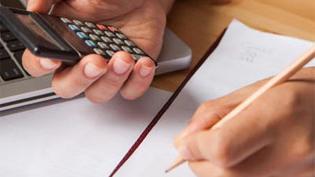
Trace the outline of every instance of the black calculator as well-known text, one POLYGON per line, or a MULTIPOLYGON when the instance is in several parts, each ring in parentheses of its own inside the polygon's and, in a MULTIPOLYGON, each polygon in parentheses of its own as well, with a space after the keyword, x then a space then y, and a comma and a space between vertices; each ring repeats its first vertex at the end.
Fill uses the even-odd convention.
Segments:
POLYGON ((16 9, 4 7, 0 7, 0 14, 1 20, 9 29, 24 45, 27 48, 36 56, 62 60, 65 64, 69 64, 71 65, 77 63, 83 56, 94 53, 101 55, 108 60, 118 51, 125 51, 131 54, 134 60, 136 61, 143 57, 150 57, 156 64, 156 61, 154 60, 118 29, 112 26, 102 24, 98 24, 62 17, 58 17, 42 14, 16 9))

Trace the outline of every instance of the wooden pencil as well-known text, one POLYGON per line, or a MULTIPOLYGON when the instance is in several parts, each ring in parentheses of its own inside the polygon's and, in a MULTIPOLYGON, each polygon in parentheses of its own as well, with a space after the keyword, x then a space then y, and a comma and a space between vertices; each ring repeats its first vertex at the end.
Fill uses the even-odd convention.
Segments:
MULTIPOLYGON (((315 57, 315 44, 311 49, 302 56, 295 61, 281 72, 277 75, 271 79, 250 96, 224 117, 216 124, 210 129, 217 129, 223 126, 225 122, 226 122, 238 115, 241 112, 249 106, 257 99, 266 92, 273 87, 282 83, 286 81, 302 68, 315 57)), ((186 162, 180 155, 171 165, 171 166, 164 171, 167 173, 171 171, 180 165, 186 162)))

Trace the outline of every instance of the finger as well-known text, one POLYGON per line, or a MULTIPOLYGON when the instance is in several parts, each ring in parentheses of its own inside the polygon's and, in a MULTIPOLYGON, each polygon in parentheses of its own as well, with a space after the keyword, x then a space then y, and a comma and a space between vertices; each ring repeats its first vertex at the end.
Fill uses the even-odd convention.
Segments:
POLYGON ((61 1, 62 0, 29 0, 27 4, 27 10, 32 11, 44 13, 50 12, 49 11, 53 4, 54 4, 61 1))
POLYGON ((133 70, 132 74, 120 92, 122 96, 126 99, 131 100, 133 100, 143 95, 145 92, 149 87, 153 79, 155 70, 155 65, 153 61, 149 58, 145 57, 147 58, 142 58, 138 60, 133 70))
POLYGON ((193 116, 188 126, 176 137, 175 142, 175 146, 180 146, 180 145, 185 138, 186 137, 195 133, 199 131, 208 129, 210 128, 216 123, 220 120, 234 107, 233 104, 226 103, 226 105, 221 105, 219 104, 215 101, 209 101, 204 103, 198 108, 196 112, 193 116))
POLYGON ((247 86, 232 93, 217 99, 205 102, 198 108, 196 112, 193 116, 190 123, 189 124, 179 135, 176 139, 175 143, 178 145, 180 144, 181 140, 187 136, 192 134, 201 130, 205 130, 210 128, 216 123, 220 120, 229 112, 256 90, 256 88, 260 87, 265 81, 260 81, 256 83, 248 86, 247 86))
POLYGON ((107 102, 108 101, 116 95, 116 94, 121 88, 125 82, 128 78, 133 69, 134 65, 134 61, 131 56, 131 55, 125 52, 117 52, 112 58, 109 63, 108 66, 108 72, 97 81, 90 86, 85 92, 86 97, 91 101, 97 103, 107 102))
POLYGON ((39 77, 40 76, 45 75, 54 71, 60 67, 61 66, 61 62, 56 60, 41 58, 35 56, 28 50, 26 50, 23 55, 22 64, 23 62, 23 67, 25 68, 28 73, 35 77, 39 77))
POLYGON ((256 155, 249 159, 245 162, 236 166, 232 167, 225 167, 219 166, 210 162, 211 161, 199 161, 189 162, 189 165, 195 174, 203 176, 209 176, 211 173, 211 177, 254 177, 252 176, 259 177, 269 177, 278 172, 278 169, 280 165, 272 163, 270 160, 270 149, 264 149, 256 154, 256 155))
POLYGON ((187 159, 206 159, 220 166, 232 166, 240 162, 261 149, 271 143, 273 137, 272 124, 266 119, 267 115, 263 115, 265 105, 257 100, 254 104, 245 111, 244 111, 234 118, 226 122, 221 128, 204 131, 196 133, 186 138, 180 149, 182 155, 187 159))
POLYGON ((64 70, 55 74, 52 84, 54 90, 57 95, 63 98, 71 98, 80 94, 86 89, 96 80, 106 73, 107 69, 107 65, 105 59, 98 55, 89 55, 84 57, 80 62, 73 67, 67 68, 64 70))
MULTIPOLYGON (((195 175, 199 177, 210 177, 208 176, 215 177, 237 177, 235 176, 227 176, 226 172, 224 175, 224 170, 219 167, 212 164, 207 161, 197 161, 195 162, 189 162, 189 166, 195 175)), ((246 176, 241 176, 244 177, 246 176)))

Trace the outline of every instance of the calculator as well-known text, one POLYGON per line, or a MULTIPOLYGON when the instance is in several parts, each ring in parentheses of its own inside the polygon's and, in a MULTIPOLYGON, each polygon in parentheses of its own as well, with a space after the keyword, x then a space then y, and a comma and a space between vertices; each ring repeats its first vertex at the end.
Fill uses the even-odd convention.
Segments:
POLYGON ((97 54, 103 56, 106 60, 110 60, 115 53, 119 51, 124 51, 130 53, 134 60, 136 61, 143 57, 148 57, 157 65, 156 61, 154 60, 117 28, 113 26, 102 24, 97 24, 90 22, 62 17, 57 17, 43 14, 5 7, 0 7, 0 16, 2 21, 9 29, 34 55, 42 57, 61 60, 64 64, 72 65, 76 63, 83 57, 90 54, 97 54))

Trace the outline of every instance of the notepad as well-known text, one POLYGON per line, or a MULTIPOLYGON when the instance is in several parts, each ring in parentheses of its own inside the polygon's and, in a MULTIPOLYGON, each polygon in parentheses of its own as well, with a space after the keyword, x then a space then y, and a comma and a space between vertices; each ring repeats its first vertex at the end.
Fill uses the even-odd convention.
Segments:
MULTIPOLYGON (((194 176, 187 165, 181 166, 168 174, 163 172, 178 155, 173 145, 173 139, 186 125, 199 105, 203 102, 223 96, 235 90, 259 80, 275 75, 308 50, 309 50, 313 43, 308 41, 258 31, 250 28, 235 19, 228 28, 217 49, 212 53, 198 70, 186 84, 177 97, 142 143, 130 158, 125 163, 116 174, 117 177, 161 177, 165 176, 172 177, 187 177, 194 176)), ((315 66, 314 60, 307 66, 315 66)))
POLYGON ((172 93, 152 88, 143 97, 135 101, 128 101, 124 100, 118 96, 113 100, 108 103, 99 105, 93 104, 84 98, 80 98, 55 104, 47 104, 43 106, 28 110, 28 109, 12 114, 0 117, 0 177, 104 177, 109 176, 120 160, 133 144, 137 138, 146 127, 169 98, 172 93))

